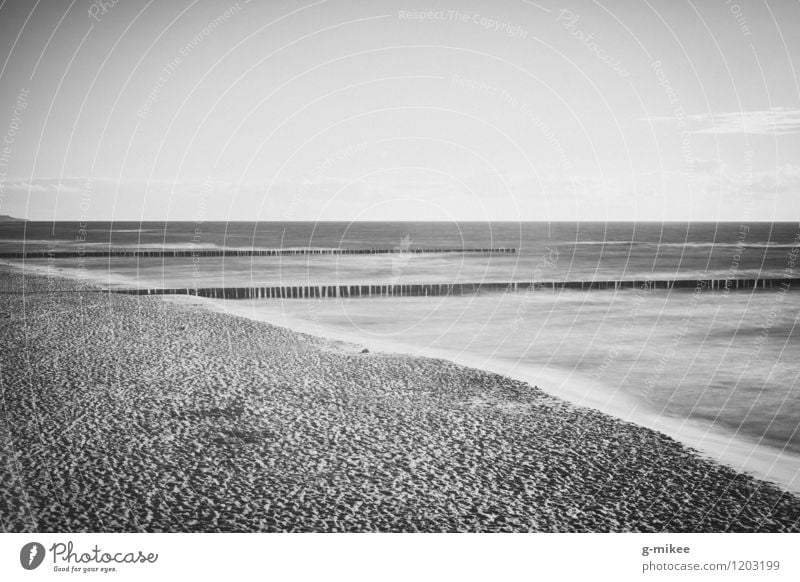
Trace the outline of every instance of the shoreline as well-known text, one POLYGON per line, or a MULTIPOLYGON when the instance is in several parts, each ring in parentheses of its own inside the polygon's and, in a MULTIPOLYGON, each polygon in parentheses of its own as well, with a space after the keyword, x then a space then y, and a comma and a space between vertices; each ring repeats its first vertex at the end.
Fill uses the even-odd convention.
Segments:
POLYGON ((452 351, 431 349, 420 350, 398 342, 363 337, 355 333, 348 333, 298 317, 288 317, 280 311, 280 303, 275 303, 270 315, 263 308, 256 313, 252 308, 256 301, 240 300, 217 300, 192 296, 164 296, 164 301, 182 304, 196 304, 205 308, 283 327, 301 333, 348 343, 383 353, 443 359, 459 365, 501 375, 539 388, 548 394, 578 406, 591 408, 614 417, 664 434, 699 452, 705 459, 723 464, 738 472, 750 474, 761 480, 772 482, 796 495, 800 495, 800 455, 757 443, 717 429, 706 427, 693 420, 664 416, 646 408, 634 398, 617 391, 612 394, 591 394, 584 382, 570 374, 565 378, 558 374, 492 358, 452 351))
MULTIPOLYGON (((580 387, 584 382, 570 374, 566 377, 545 370, 537 370, 510 362, 450 351, 429 349, 421 351, 401 343, 364 337, 353 333, 347 333, 300 318, 288 318, 280 311, 281 299, 263 304, 272 308, 273 316, 264 319, 263 312, 255 315, 251 307, 253 300, 227 300, 188 296, 159 296, 164 301, 185 304, 196 303, 210 309, 268 323, 321 338, 330 338, 352 344, 368 344, 369 349, 388 354, 398 354, 446 359, 457 364, 502 375, 540 388, 551 395, 576 405, 592 408, 614 417, 667 435, 698 451, 703 457, 778 485, 800 496, 800 455, 755 442, 686 418, 667 417, 647 409, 632 397, 617 391, 613 394, 594 395, 580 387)), ((0 261, 0 265, 21 273, 29 272, 38 276, 61 278, 77 282, 85 289, 95 286, 112 287, 131 283, 124 277, 104 277, 93 271, 70 268, 56 270, 48 264, 25 264, 9 261, 0 261)))
POLYGON ((25 287, 35 294, 21 296, 22 274, 0 269, 3 291, 15 290, 2 306, 0 345, 8 356, 0 371, 9 430, 0 442, 4 457, 14 462, 1 465, 0 515, 10 531, 408 531, 557 532, 643 531, 658 532, 745 531, 800 532, 800 499, 769 484, 703 459, 670 437, 588 408, 580 408, 513 379, 439 359, 380 353, 361 353, 359 348, 241 317, 152 298, 74 291, 74 280, 25 275, 25 287))
MULTIPOLYGON (((300 318, 287 318, 280 310, 281 300, 271 300, 272 316, 268 318, 253 313, 250 300, 227 300, 188 296, 159 296, 163 301, 187 304, 196 303, 210 309, 276 325, 302 333, 358 345, 369 343, 368 348, 388 354, 399 354, 446 359, 457 364, 498 374, 539 387, 552 396, 563 399, 578 406, 586 406, 618 418, 665 434, 696 450, 705 458, 774 483, 800 496, 800 455, 748 440, 716 428, 710 428, 690 419, 667 417, 647 409, 632 397, 619 392, 595 396, 579 386, 583 383, 571 374, 566 378, 555 373, 471 354, 466 355, 446 350, 417 350, 401 343, 369 338, 347 333, 300 318), (219 309, 224 304, 231 308, 219 309)), ((125 277, 110 278, 101 276, 94 271, 69 268, 56 270, 48 264, 25 264, 9 261, 0 261, 0 265, 21 273, 29 272, 39 276, 61 278, 77 282, 85 289, 95 286, 112 287, 129 283, 125 277)))

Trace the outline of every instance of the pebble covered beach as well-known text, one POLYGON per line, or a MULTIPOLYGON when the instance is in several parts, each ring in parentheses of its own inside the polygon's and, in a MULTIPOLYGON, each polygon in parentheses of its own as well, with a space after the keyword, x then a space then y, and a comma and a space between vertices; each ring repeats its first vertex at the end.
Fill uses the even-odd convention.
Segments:
POLYGON ((154 297, 105 294, 57 276, 31 275, 0 266, 0 405, 0 528, 12 532, 254 532, 258 531, 547 532, 665 531, 670 532, 800 532, 800 499, 772 485, 707 460, 665 435, 556 399, 525 383, 436 359, 364 352, 360 347, 154 297))

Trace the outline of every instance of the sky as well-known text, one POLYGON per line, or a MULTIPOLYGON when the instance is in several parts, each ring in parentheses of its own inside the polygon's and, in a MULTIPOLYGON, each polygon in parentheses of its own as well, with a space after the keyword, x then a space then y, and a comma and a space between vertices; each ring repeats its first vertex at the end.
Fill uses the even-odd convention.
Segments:
POLYGON ((286 1, 0 0, 0 213, 35 220, 582 220, 715 221, 800 220, 800 34, 800 2, 793 0, 632 0, 359 2, 352 0, 286 1))

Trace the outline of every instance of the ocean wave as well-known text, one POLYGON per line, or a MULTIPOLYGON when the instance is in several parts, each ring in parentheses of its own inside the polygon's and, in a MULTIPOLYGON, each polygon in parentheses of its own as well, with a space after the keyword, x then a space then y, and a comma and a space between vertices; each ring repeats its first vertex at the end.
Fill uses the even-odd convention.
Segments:
POLYGON ((113 233, 111 232, 122 233, 133 233, 156 232, 164 232, 164 229, 118 229, 114 228, 110 229, 99 229, 93 228, 92 231, 95 232, 106 232, 113 233))
POLYGON ((800 247, 797 243, 793 244, 779 243, 770 241, 764 242, 739 243, 721 242, 704 242, 700 243, 690 242, 679 243, 671 242, 620 241, 577 241, 570 243, 578 246, 604 246, 615 245, 675 248, 750 248, 777 249, 791 249, 800 247))

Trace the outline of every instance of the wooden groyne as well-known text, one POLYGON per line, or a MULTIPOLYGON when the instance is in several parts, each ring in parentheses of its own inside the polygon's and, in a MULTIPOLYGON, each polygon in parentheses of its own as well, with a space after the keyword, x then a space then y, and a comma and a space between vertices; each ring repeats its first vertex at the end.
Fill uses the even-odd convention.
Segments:
POLYGON ((234 249, 154 249, 150 250, 134 249, 83 250, 53 251, 0 252, 0 259, 46 259, 79 258, 142 257, 150 258, 211 257, 253 257, 309 255, 364 255, 399 254, 516 254, 516 248, 421 248, 417 249, 373 248, 362 249, 350 248, 234 249))
POLYGON ((286 299, 376 297, 380 296, 405 297, 463 295, 485 292, 508 292, 542 290, 556 291, 564 289, 587 290, 626 289, 690 289, 707 291, 769 289, 777 288, 800 289, 800 278, 770 278, 766 279, 713 279, 691 280, 616 280, 594 281, 527 281, 462 283, 341 285, 246 287, 194 288, 160 288, 108 289, 109 292, 138 295, 189 295, 220 299, 286 299))

